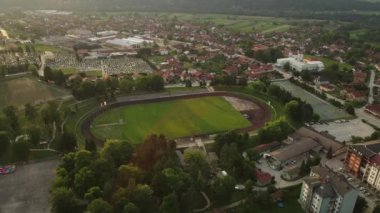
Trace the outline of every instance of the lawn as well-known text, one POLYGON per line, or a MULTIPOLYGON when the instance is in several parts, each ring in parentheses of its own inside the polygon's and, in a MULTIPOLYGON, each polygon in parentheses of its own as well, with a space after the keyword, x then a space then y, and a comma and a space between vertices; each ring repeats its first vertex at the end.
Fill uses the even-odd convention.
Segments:
POLYGON ((144 104, 138 104, 120 108, 113 109, 103 114, 96 118, 92 126, 92 131, 97 137, 105 139, 115 139, 128 140, 132 143, 137 144, 142 142, 147 135, 152 134, 163 134, 171 139, 194 135, 219 132, 247 127, 251 124, 237 111, 222 97, 203 97, 199 98, 144 104))
POLYGON ((305 59, 309 59, 318 60, 323 62, 326 68, 329 67, 334 64, 338 64, 339 68, 340 71, 347 70, 351 70, 353 67, 350 65, 346 63, 341 63, 337 61, 322 57, 315 56, 309 55, 305 55, 305 59))
POLYGON ((89 70, 91 71, 87 71, 83 72, 87 75, 85 76, 94 76, 101 77, 102 75, 102 71, 100 70, 89 70))
POLYGON ((37 52, 42 52, 49 51, 58 53, 67 52, 68 52, 68 51, 59 47, 55 46, 48 45, 42 44, 35 44, 34 47, 37 52))
POLYGON ((97 102, 93 99, 88 99, 86 100, 81 102, 71 101, 65 102, 63 106, 66 107, 76 110, 74 111, 77 111, 65 119, 65 128, 72 133, 76 134, 77 141, 79 148, 84 148, 85 140, 83 135, 81 131, 81 127, 86 116, 97 109, 97 102), (74 106, 76 105, 77 107, 74 106))
POLYGON ((33 104, 41 102, 58 98, 69 95, 67 91, 52 85, 47 84, 39 81, 35 78, 31 76, 24 76, 19 78, 0 80, 0 109, 5 107, 11 105, 18 107, 22 106, 27 103, 31 103, 33 104))
POLYGON ((267 33, 282 32, 288 30, 304 20, 289 19, 273 17, 247 16, 241 16, 218 14, 190 14, 180 13, 170 14, 162 13, 162 15, 172 18, 176 17, 181 20, 188 20, 198 22, 210 22, 216 25, 222 25, 228 29, 234 32, 258 32, 267 33))

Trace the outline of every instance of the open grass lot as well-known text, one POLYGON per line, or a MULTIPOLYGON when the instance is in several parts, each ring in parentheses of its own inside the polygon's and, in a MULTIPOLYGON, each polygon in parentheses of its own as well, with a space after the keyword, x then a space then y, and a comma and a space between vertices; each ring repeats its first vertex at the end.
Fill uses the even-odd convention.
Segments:
POLYGON ((0 83, 0 109, 5 107, 11 105, 18 107, 22 106, 27 103, 36 103, 66 96, 70 95, 68 92, 55 86, 40 82, 35 78, 31 76, 23 76, 23 77, 1 80, 0 83))
POLYGON ((290 19, 284 18, 272 17, 250 16, 242 16, 219 14, 199 14, 177 13, 170 13, 172 14, 164 13, 160 13, 161 16, 165 16, 171 18, 177 17, 178 19, 185 20, 195 21, 200 22, 210 22, 216 25, 222 25, 231 30, 235 32, 256 32, 269 33, 282 32, 290 29, 291 28, 295 27, 300 23, 314 21, 319 21, 317 20, 290 19))
POLYGON ((139 104, 113 109, 103 114, 96 118, 92 126, 92 131, 95 136, 100 138, 115 139, 126 139, 135 144, 141 143, 148 134, 163 134, 172 139, 180 137, 225 131, 242 128, 252 125, 222 97, 203 97, 201 98, 196 98, 161 102, 145 104, 139 104))
POLYGON ((43 44, 35 44, 34 47, 37 52, 42 52, 49 51, 57 53, 69 52, 67 50, 60 48, 56 46, 47 45, 43 44))
POLYGON ((314 112, 320 115, 320 119, 323 120, 334 120, 347 118, 351 118, 353 116, 351 116, 343 110, 339 109, 325 101, 306 91, 300 87, 297 86, 288 81, 280 81, 278 82, 274 82, 274 84, 279 86, 290 92, 293 96, 297 97, 308 103, 312 105, 314 112))
POLYGON ((351 70, 353 67, 349 64, 345 63, 341 63, 337 61, 332 60, 327 58, 315 56, 309 55, 305 55, 305 59, 309 59, 318 60, 323 62, 326 68, 329 67, 334 64, 338 64, 339 68, 340 71, 347 70, 351 70))

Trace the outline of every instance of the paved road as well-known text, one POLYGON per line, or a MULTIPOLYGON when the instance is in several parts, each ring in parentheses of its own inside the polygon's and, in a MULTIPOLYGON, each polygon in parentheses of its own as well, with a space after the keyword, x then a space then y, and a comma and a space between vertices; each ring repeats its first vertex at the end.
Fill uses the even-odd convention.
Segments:
POLYGON ((369 114, 364 111, 365 109, 365 107, 359 109, 355 109, 356 116, 360 118, 361 119, 363 119, 376 126, 380 127, 380 119, 376 118, 377 117, 370 115, 372 114, 369 114))
POLYGON ((1 28, 0 27, 0 32, 6 39, 10 39, 10 38, 6 30, 1 28))
POLYGON ((41 54, 41 66, 39 70, 38 71, 38 75, 42 77, 44 76, 44 71, 46 64, 46 57, 44 53, 42 56, 41 54))
POLYGON ((374 100, 373 95, 373 90, 375 78, 375 74, 374 70, 369 71, 371 72, 369 83, 369 90, 368 103, 371 104, 372 104, 374 100))
POLYGON ((55 170, 58 164, 58 160, 53 160, 51 161, 47 161, 29 164, 22 166, 18 166, 16 172, 8 175, 0 176, 0 187, 1 191, 0 196, 0 213, 49 213, 50 211, 49 196, 50 198, 49 190, 55 176, 55 170))

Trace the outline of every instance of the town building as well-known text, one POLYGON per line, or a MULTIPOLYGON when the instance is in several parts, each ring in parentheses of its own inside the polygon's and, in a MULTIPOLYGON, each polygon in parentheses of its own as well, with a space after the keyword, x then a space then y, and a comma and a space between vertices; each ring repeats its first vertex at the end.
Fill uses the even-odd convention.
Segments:
POLYGON ((287 58, 283 58, 277 59, 277 61, 276 66, 284 68, 283 67, 287 64, 289 64, 290 68, 298 72, 304 71, 304 70, 308 71, 319 72, 323 71, 325 67, 324 66, 323 62, 319 61, 310 60, 304 59, 302 54, 297 54, 299 55, 289 55, 291 56, 287 58))
POLYGON ((373 105, 369 105, 365 107, 365 112, 366 112, 375 116, 379 118, 380 118, 380 104, 375 104, 373 105))
POLYGON ((349 101, 353 101, 362 102, 367 100, 367 97, 365 92, 359 91, 355 89, 351 88, 347 88, 340 91, 340 95, 345 98, 345 99, 349 101))
POLYGON ((336 173, 325 167, 316 166, 311 168, 310 176, 303 179, 301 191, 299 199, 301 206, 306 212, 319 213, 342 213, 353 212, 354 207, 358 196, 358 192, 348 183, 344 176, 336 173))
POLYGON ((380 140, 375 140, 377 141, 372 141, 360 144, 350 145, 347 151, 345 159, 345 164, 347 168, 348 172, 358 179, 367 184, 371 187, 377 190, 380 190, 380 140))
POLYGON ((346 152, 344 145, 335 140, 330 136, 326 134, 320 133, 310 128, 306 127, 302 127, 291 135, 286 140, 282 141, 283 147, 274 151, 270 152, 269 155, 272 161, 271 166, 274 169, 281 169, 285 165, 297 158, 303 155, 307 155, 311 151, 317 153, 323 150, 326 152, 331 148, 334 156, 346 152))
POLYGON ((154 43, 150 40, 143 39, 138 37, 130 37, 128 38, 117 38, 109 40, 106 41, 107 44, 109 44, 120 47, 125 48, 140 48, 146 45, 147 46, 149 46, 153 44, 154 43))

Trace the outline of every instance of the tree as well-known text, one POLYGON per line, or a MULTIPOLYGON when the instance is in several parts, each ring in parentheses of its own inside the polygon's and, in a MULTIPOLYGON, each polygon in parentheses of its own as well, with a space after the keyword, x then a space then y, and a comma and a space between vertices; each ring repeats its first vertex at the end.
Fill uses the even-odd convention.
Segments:
POLYGON ((0 131, 0 154, 2 154, 6 152, 10 144, 9 135, 9 133, 4 131, 0 131))
POLYGON ((17 114, 17 109, 13 106, 8 106, 3 109, 3 111, 4 115, 8 118, 10 123, 8 124, 10 125, 12 130, 17 134, 20 132, 20 127, 17 114))
POLYGON ((151 55, 152 53, 152 49, 150 48, 140 48, 137 53, 138 53, 138 56, 142 58, 145 58, 151 55))
POLYGON ((96 182, 96 178, 93 171, 87 167, 83 167, 75 174, 74 181, 74 189, 77 194, 81 196, 83 196, 90 188, 95 186, 96 182))
POLYGON ((5 78, 5 77, 7 73, 6 67, 4 66, 0 66, 0 76, 1 78, 5 78))
POLYGON ((138 184, 135 188, 131 190, 129 196, 132 202, 137 206, 138 206, 142 213, 143 212, 149 212, 152 210, 153 206, 153 192, 149 186, 144 184, 145 185, 138 184))
POLYGON ((75 170, 78 171, 82 168, 90 165, 93 159, 92 154, 92 153, 86 150, 81 150, 75 153, 75 170))
POLYGON ((28 71, 32 73, 33 75, 37 76, 38 75, 38 71, 37 67, 33 64, 30 64, 28 68, 28 71))
POLYGON ((65 213, 69 212, 72 213, 79 212, 77 208, 78 204, 78 201, 74 193, 71 189, 63 187, 59 187, 61 188, 54 188, 51 194, 51 198, 52 212, 57 213, 65 213))
POLYGON ((55 70, 53 73, 53 79, 56 85, 63 86, 66 81, 66 77, 62 71, 63 70, 55 70))
POLYGON ((122 165, 118 168, 116 181, 118 185, 124 187, 128 186, 128 185, 130 181, 137 182, 141 182, 143 177, 143 171, 139 168, 130 164, 128 165, 122 165))
POLYGON ((33 107, 30 103, 26 103, 28 104, 25 104, 24 108, 25 112, 25 116, 29 121, 33 121, 36 117, 37 116, 37 112, 34 106, 33 107))
POLYGON ((355 204, 354 208, 353 213, 360 213, 364 212, 364 210, 368 207, 368 203, 367 203, 366 199, 360 196, 358 196, 358 197, 355 204))
POLYGON ((332 147, 330 146, 328 150, 327 155, 326 155, 328 159, 332 159, 333 155, 332 151, 332 147))
POLYGON ((53 73, 53 70, 48 66, 46 66, 44 70, 44 80, 47 81, 45 82, 50 81, 54 79, 53 73))
POLYGON ((156 135, 150 135, 145 139, 144 143, 140 145, 136 151, 136 154, 133 160, 139 168, 146 170, 149 170, 154 167, 156 163, 160 161, 160 159, 171 152, 175 152, 176 145, 174 141, 167 140, 163 135, 158 136, 156 135))
POLYGON ((123 213, 140 213, 140 209, 134 204, 130 202, 126 204, 123 209, 123 213))
POLYGON ((290 64, 288 61, 286 64, 285 62, 283 69, 284 67, 284 70, 288 72, 289 70, 290 72, 290 67, 291 69, 290 64))
POLYGON ((42 119, 46 126, 52 128, 53 124, 56 123, 56 126, 60 121, 60 112, 58 111, 58 107, 56 103, 51 101, 50 101, 42 107, 40 112, 41 116, 42 119))
POLYGON ((242 155, 239 152, 236 144, 235 143, 230 145, 226 144, 224 145, 221 150, 219 155, 220 157, 220 164, 221 168, 227 171, 227 172, 231 174, 236 175, 236 171, 237 167, 241 166, 243 159, 242 155))
POLYGON ((181 212, 180 208, 178 204, 179 202, 177 197, 175 193, 172 193, 164 197, 162 202, 160 206, 159 212, 166 213, 179 213, 181 212))
POLYGON ((110 91, 114 91, 119 88, 119 82, 117 78, 116 77, 112 77, 108 79, 107 81, 108 87, 112 90, 110 91))
POLYGON ((192 88, 192 81, 190 80, 186 80, 185 83, 186 87, 190 88, 191 86, 192 88))
POLYGON ((87 210, 88 213, 112 213, 113 211, 112 206, 107 202, 100 198, 98 198, 94 200, 88 205, 87 210))
POLYGON ((27 161, 29 157, 30 149, 30 145, 28 141, 26 140, 21 139, 12 143, 12 155, 14 160, 19 161, 27 161))
POLYGON ((76 138, 74 134, 67 131, 64 131, 59 141, 57 147, 58 145, 57 149, 65 153, 71 152, 75 150, 77 146, 77 142, 76 138))
POLYGON ((144 76, 141 76, 136 79, 135 86, 136 90, 141 91, 147 91, 149 87, 149 81, 148 77, 144 76))
POLYGON ((355 109, 353 105, 352 104, 348 104, 350 105, 347 105, 345 109, 347 113, 352 114, 350 115, 355 115, 355 109))
POLYGON ((128 142, 115 140, 108 140, 100 152, 100 156, 104 159, 110 162, 113 166, 117 168, 131 158, 133 152, 133 148, 128 142))
POLYGON ((134 81, 129 79, 123 79, 121 80, 120 81, 120 89, 122 92, 127 94, 132 92, 134 87, 134 81))
POLYGON ((379 205, 375 205, 377 206, 373 209, 372 213, 380 213, 380 206, 379 205))
POLYGON ((154 190, 156 195, 162 196, 167 195, 173 192, 177 194, 181 194, 182 193, 190 186, 191 180, 189 175, 178 168, 167 168, 162 171, 157 172, 153 178, 152 182, 152 186, 154 190))
POLYGON ((96 93, 98 96, 106 94, 105 93, 107 88, 107 84, 104 80, 98 79, 97 81, 96 79, 95 86, 96 93))
POLYGON ((159 75, 158 75, 154 74, 156 75, 151 75, 149 83, 149 90, 151 90, 157 92, 162 91, 164 88, 164 82, 163 78, 159 75))
POLYGON ((25 132, 28 136, 29 138, 29 142, 35 146, 39 145, 41 137, 41 131, 39 127, 35 126, 30 126, 26 128, 25 132))
POLYGON ((231 176, 227 175, 228 176, 222 176, 218 177, 218 176, 212 181, 211 185, 211 189, 215 198, 215 199, 218 204, 222 204, 229 200, 230 200, 233 190, 234 192, 234 187, 236 183, 235 179, 231 176))
POLYGON ((301 120, 300 119, 300 103, 298 101, 294 100, 293 100, 289 102, 285 105, 285 111, 287 116, 291 119, 295 121, 301 120))
POLYGON ((95 187, 91 187, 85 194, 84 197, 87 201, 92 202, 90 201, 94 200, 98 198, 101 198, 103 194, 103 192, 99 186, 93 186, 95 187))
POLYGON ((310 71, 308 70, 302 70, 300 74, 301 78, 305 81, 312 81, 313 79, 313 77, 310 71))
POLYGON ((96 153, 97 149, 97 147, 94 141, 92 140, 85 140, 85 149, 91 152, 96 153))
POLYGON ((210 171, 210 167, 206 159, 205 155, 202 151, 194 149, 190 149, 192 150, 186 150, 184 154, 184 158, 187 165, 187 168, 191 177, 195 180, 198 179, 198 175, 200 175, 205 178, 206 176, 207 178, 210 171))

